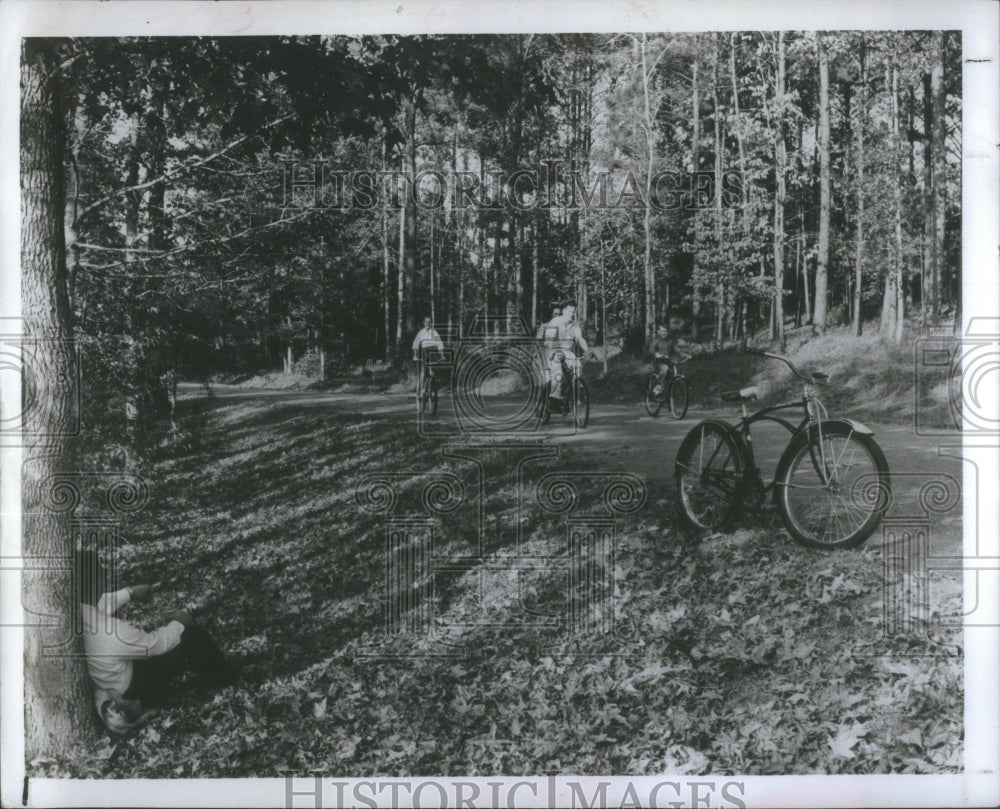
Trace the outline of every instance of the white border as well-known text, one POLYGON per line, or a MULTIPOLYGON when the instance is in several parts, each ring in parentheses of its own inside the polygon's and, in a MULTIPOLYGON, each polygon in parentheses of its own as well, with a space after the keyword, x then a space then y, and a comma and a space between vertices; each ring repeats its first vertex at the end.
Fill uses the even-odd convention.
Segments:
MULTIPOLYGON (((6 0, 0 5, 0 298, 0 318, 20 317, 18 120, 20 36, 216 35, 410 33, 471 33, 759 30, 961 29, 963 33, 963 318, 999 316, 998 249, 1000 242, 1000 72, 1000 4, 991 0, 895 0, 886 3, 869 0, 784 0, 767 2, 655 0, 550 0, 341 0, 282 2, 34 2, 6 0)), ((992 592, 992 628, 965 630, 966 694, 965 775, 942 776, 784 776, 736 778, 746 784, 745 800, 749 806, 942 806, 1000 804, 1000 684, 998 680, 1000 605, 992 592)), ((285 806, 285 785, 282 779, 133 781, 64 781, 32 780, 30 806, 107 805, 285 806)), ((0 711, 2 725, 1 804, 20 805, 23 779, 22 632, 3 627, 0 711)), ((980 497, 965 499, 965 525, 979 525, 979 554, 999 557, 1000 528, 994 484, 1000 477, 999 450, 965 436, 965 454, 979 469, 980 497)), ((20 535, 20 452, 2 451, 0 556, 17 556, 20 535)), ((16 623, 21 611, 17 571, 0 571, 0 624, 16 623)), ((16 382, 2 379, 0 394, 20 398, 16 382)), ((538 790, 537 806, 549 805, 544 783, 538 790)), ((972 553, 975 538, 966 536, 966 554, 972 553)), ((664 779, 633 779, 638 786, 664 779)), ((723 782, 734 778, 704 778, 691 780, 723 782)), ((460 779, 484 783, 493 779, 460 779)))

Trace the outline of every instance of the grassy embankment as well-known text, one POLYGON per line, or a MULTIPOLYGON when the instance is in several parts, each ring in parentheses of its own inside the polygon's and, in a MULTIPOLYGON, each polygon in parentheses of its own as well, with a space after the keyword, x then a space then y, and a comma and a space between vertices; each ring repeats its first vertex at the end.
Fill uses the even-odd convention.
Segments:
MULTIPOLYGON (((785 355, 804 372, 820 371, 829 374, 829 385, 819 391, 830 413, 881 423, 913 425, 918 390, 922 422, 940 427, 953 425, 953 417, 949 409, 947 369, 922 367, 917 371, 914 339, 910 336, 898 345, 876 333, 857 338, 845 328, 835 329, 820 337, 814 336, 805 328, 789 331, 785 355)), ((800 390, 799 383, 781 361, 747 355, 734 345, 718 352, 695 346, 678 350, 692 357, 682 368, 689 385, 692 405, 715 407, 722 405, 718 395, 723 391, 756 384, 761 390, 760 405, 795 400, 800 390)), ((633 359, 618 358, 605 378, 600 378, 600 364, 591 364, 589 374, 596 399, 607 401, 640 401, 651 366, 633 359)), ((761 342, 757 346, 777 354, 781 351, 761 342)))
MULTIPOLYGON (((406 775, 883 772, 954 772, 961 768, 962 674, 959 632, 882 638, 882 563, 877 549, 825 554, 797 548, 768 524, 694 542, 647 508, 619 517, 620 532, 601 618, 614 617, 615 635, 524 626, 564 612, 569 602, 599 611, 567 546, 565 517, 538 509, 534 487, 545 473, 596 471, 586 454, 564 446, 559 457, 525 464, 520 509, 514 450, 493 446, 477 456, 485 480, 482 527, 474 504, 479 481, 475 462, 442 458, 442 445, 419 437, 410 414, 371 416, 315 401, 219 398, 185 402, 187 422, 199 425, 193 445, 156 459, 149 507, 125 525, 121 566, 126 581, 160 580, 158 601, 132 618, 153 623, 156 610, 191 607, 245 666, 245 681, 212 697, 189 685, 179 691, 179 703, 136 737, 49 767, 49 771, 117 777, 275 776, 279 774, 406 775), (354 489, 366 474, 408 472, 397 477, 396 516, 427 514, 421 503, 431 473, 447 471, 461 479, 470 502, 434 519, 435 557, 466 561, 465 568, 424 576, 406 590, 414 611, 433 603, 437 637, 415 632, 385 636, 384 606, 399 593, 386 589, 385 517, 360 507, 354 489), (507 563, 519 551, 538 562, 515 574, 507 563)), ((747 358, 727 353, 689 371, 708 397, 714 385, 730 387, 747 358)), ((603 477, 584 483, 579 513, 601 513, 603 477)), ((647 504, 673 500, 669 482, 648 481, 647 504)), ((871 391, 846 385, 861 403, 871 391)), ((871 370, 840 358, 858 376, 871 370)))

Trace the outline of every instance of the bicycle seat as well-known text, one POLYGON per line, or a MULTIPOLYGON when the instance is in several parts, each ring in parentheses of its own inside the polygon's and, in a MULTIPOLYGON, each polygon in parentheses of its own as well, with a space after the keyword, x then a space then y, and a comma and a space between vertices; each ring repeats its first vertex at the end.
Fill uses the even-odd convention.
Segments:
POLYGON ((755 400, 759 395, 759 388, 756 386, 751 386, 740 390, 724 392, 720 394, 720 398, 726 402, 747 402, 755 400))

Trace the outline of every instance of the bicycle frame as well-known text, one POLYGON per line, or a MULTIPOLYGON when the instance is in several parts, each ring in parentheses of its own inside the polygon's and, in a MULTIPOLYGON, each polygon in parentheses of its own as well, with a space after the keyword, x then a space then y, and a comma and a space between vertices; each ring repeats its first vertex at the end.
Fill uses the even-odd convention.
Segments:
POLYGON ((745 402, 741 403, 742 415, 740 421, 731 425, 739 438, 741 447, 745 455, 746 467, 743 474, 745 479, 757 478, 761 480, 764 495, 773 494, 777 478, 764 485, 755 457, 751 429, 752 424, 765 421, 779 424, 789 433, 788 444, 790 444, 798 434, 806 430, 814 420, 810 411, 810 396, 804 392, 801 400, 766 407, 752 414, 748 414, 745 402), (792 409, 801 410, 804 414, 798 426, 786 419, 771 415, 778 412, 792 409))
POLYGON ((683 374, 680 366, 690 358, 685 358, 680 360, 675 360, 671 359, 664 362, 658 362, 654 360, 654 369, 651 373, 657 378, 657 382, 662 388, 659 399, 664 397, 672 380, 678 378, 683 378, 683 374), (662 371, 657 369, 662 365, 666 366, 662 371))

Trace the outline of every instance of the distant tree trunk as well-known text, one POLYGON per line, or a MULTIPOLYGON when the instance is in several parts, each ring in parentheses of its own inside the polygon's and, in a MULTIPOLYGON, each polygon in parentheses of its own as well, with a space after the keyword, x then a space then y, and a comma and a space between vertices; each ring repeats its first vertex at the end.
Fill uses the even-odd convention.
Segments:
POLYGON ((933 108, 931 74, 926 72, 923 77, 922 115, 923 129, 923 213, 924 220, 922 268, 921 277, 921 309, 922 325, 926 324, 927 319, 926 310, 930 294, 931 280, 934 274, 933 266, 936 261, 934 193, 932 146, 933 108))
MULTIPOLYGON (((732 33, 730 41, 730 73, 732 89, 733 112, 736 123, 734 128, 737 144, 741 183, 741 187, 748 202, 752 201, 752 185, 748 183, 747 176, 745 150, 742 132, 736 64, 736 33, 732 33)), ((741 297, 734 304, 732 340, 736 340, 745 307, 741 297)), ((751 215, 749 206, 742 206, 740 214, 744 239, 749 243, 751 232, 751 215)))
MULTIPOLYGON (((714 51, 712 93, 714 137, 714 198, 715 238, 717 247, 721 247, 723 241, 722 230, 722 213, 723 199, 722 195, 723 149, 721 115, 718 93, 719 71, 719 35, 716 31, 713 35, 714 43, 714 51)), ((716 326, 715 343, 717 348, 721 348, 723 343, 726 299, 722 267, 717 267, 719 277, 716 290, 716 326)))
MULTIPOLYGON (((285 353, 283 361, 283 373, 288 374, 292 373, 293 361, 294 361, 292 339, 290 335, 286 342, 285 353)), ((285 323, 288 334, 291 335, 292 329, 292 321, 290 316, 286 316, 285 323)))
MULTIPOLYGON (((66 142, 60 60, 53 40, 25 38, 22 43, 20 120, 22 309, 26 359, 34 389, 34 404, 24 412, 25 459, 21 468, 23 537, 22 554, 25 559, 68 561, 74 549, 67 510, 47 507, 53 476, 74 472, 74 445, 76 362, 68 294, 64 224, 66 199, 63 166, 66 142)), ((24 637, 25 758, 29 762, 41 756, 65 760, 97 737, 92 705, 85 683, 84 665, 76 649, 59 645, 73 638, 73 589, 70 568, 59 564, 25 565, 22 575, 23 602, 28 609, 24 637), (44 616, 44 628, 37 623, 44 616)))
MULTIPOLYGON (((740 110, 735 56, 736 46, 735 39, 736 35, 734 32, 731 36, 730 61, 730 68, 732 88, 733 108, 734 117, 738 120, 740 115, 740 110)), ((746 164, 743 139, 741 129, 738 125, 735 129, 741 177, 741 184, 745 191, 747 190, 746 175, 746 164)))
MULTIPOLYGON (((382 234, 383 261, 382 284, 382 296, 384 327, 384 359, 388 363, 395 354, 396 344, 391 331, 391 299, 390 286, 391 282, 390 265, 389 217, 388 198, 383 205, 381 222, 382 234)), ((387 133, 383 130, 383 166, 387 171, 389 167, 389 151, 387 133)))
POLYGON ((457 330, 459 338, 464 337, 465 286, 465 263, 464 256, 462 252, 461 227, 458 227, 456 234, 456 257, 458 280, 457 330))
POLYGON ((820 80, 819 119, 820 197, 819 228, 817 250, 817 262, 815 284, 815 302, 812 320, 814 332, 821 333, 825 330, 827 313, 827 293, 830 233, 831 184, 830 169, 830 122, 829 69, 827 52, 822 33, 817 33, 817 40, 820 80))
POLYGON ((435 233, 433 214, 430 218, 429 239, 429 276, 430 298, 430 315, 432 323, 436 323, 435 292, 435 272, 434 249, 434 237, 435 233))
POLYGON ((396 341, 397 356, 401 358, 405 357, 405 345, 403 334, 405 311, 406 286, 405 280, 406 230, 406 205, 400 207, 399 220, 397 275, 397 301, 396 341))
POLYGON ((895 319, 893 335, 894 341, 899 344, 902 340, 904 319, 903 268, 904 261, 902 225, 902 201, 899 156, 900 143, 899 118, 898 70, 895 64, 892 69, 892 125, 894 217, 895 244, 893 274, 894 274, 895 319))
POLYGON ((856 107, 858 120, 856 132, 857 144, 856 151, 857 209, 855 272, 852 313, 855 336, 861 336, 863 327, 861 310, 863 269, 865 245, 864 232, 865 200, 864 175, 865 169, 864 136, 866 112, 866 88, 867 74, 864 33, 860 36, 860 79, 856 107))
POLYGON ((601 281, 601 335, 602 349, 603 375, 607 376, 608 368, 608 355, 607 348, 608 344, 607 333, 606 304, 605 256, 605 248, 603 239, 601 243, 600 259, 601 281))
POLYGON ((802 253, 801 269, 805 310, 805 323, 811 323, 813 318, 811 307, 810 293, 808 271, 808 260, 805 248, 805 227, 804 216, 801 223, 800 242, 802 253))
MULTIPOLYGON (((651 256, 651 206, 647 203, 644 207, 643 229, 644 237, 644 283, 645 305, 645 352, 649 353, 652 349, 656 334, 655 297, 655 281, 651 256)), ((644 123, 646 142, 646 179, 645 188, 648 195, 651 188, 656 154, 655 127, 656 123, 651 110, 649 87, 650 78, 648 74, 646 49, 648 42, 643 32, 640 46, 643 94, 644 98, 644 123)))
POLYGON ((941 279, 942 275, 945 220, 945 184, 946 180, 945 143, 946 138, 945 115, 945 89, 943 80, 944 64, 944 31, 938 31, 933 34, 934 40, 931 76, 931 90, 933 109, 932 139, 934 227, 931 269, 931 316, 934 323, 940 322, 941 279))
POLYGON ((539 268, 538 251, 538 243, 537 220, 532 228, 532 288, 531 311, 531 321, 532 329, 539 324, 537 307, 538 299, 538 272, 539 268))
POLYGON ((383 263, 382 284, 382 299, 384 322, 384 335, 385 339, 384 352, 384 359, 388 362, 394 354, 394 341, 392 337, 390 319, 390 253, 389 249, 388 208, 383 206, 381 222, 382 230, 383 263))
POLYGON ((786 159, 783 126, 784 113, 782 108, 785 91, 785 50, 783 32, 777 33, 777 68, 775 96, 780 103, 775 124, 775 159, 776 189, 774 205, 774 279, 775 285, 771 337, 784 346, 783 278, 784 270, 784 209, 786 193, 785 182, 785 165, 786 159))
MULTIPOLYGON (((692 123, 691 156, 692 171, 696 173, 699 169, 700 109, 698 86, 698 63, 696 59, 692 64, 692 123)), ((698 264, 696 237, 692 240, 695 244, 692 262, 692 312, 691 335, 692 340, 697 340, 699 335, 700 299, 700 270, 698 264)))
MULTIPOLYGON (((411 188, 404 198, 405 247, 403 261, 405 311, 405 323, 407 335, 414 335, 416 331, 416 244, 417 235, 416 216, 416 191, 411 188)), ((404 103, 404 122, 406 139, 405 148, 405 172, 411 183, 416 176, 416 110, 417 104, 416 91, 404 103)))

